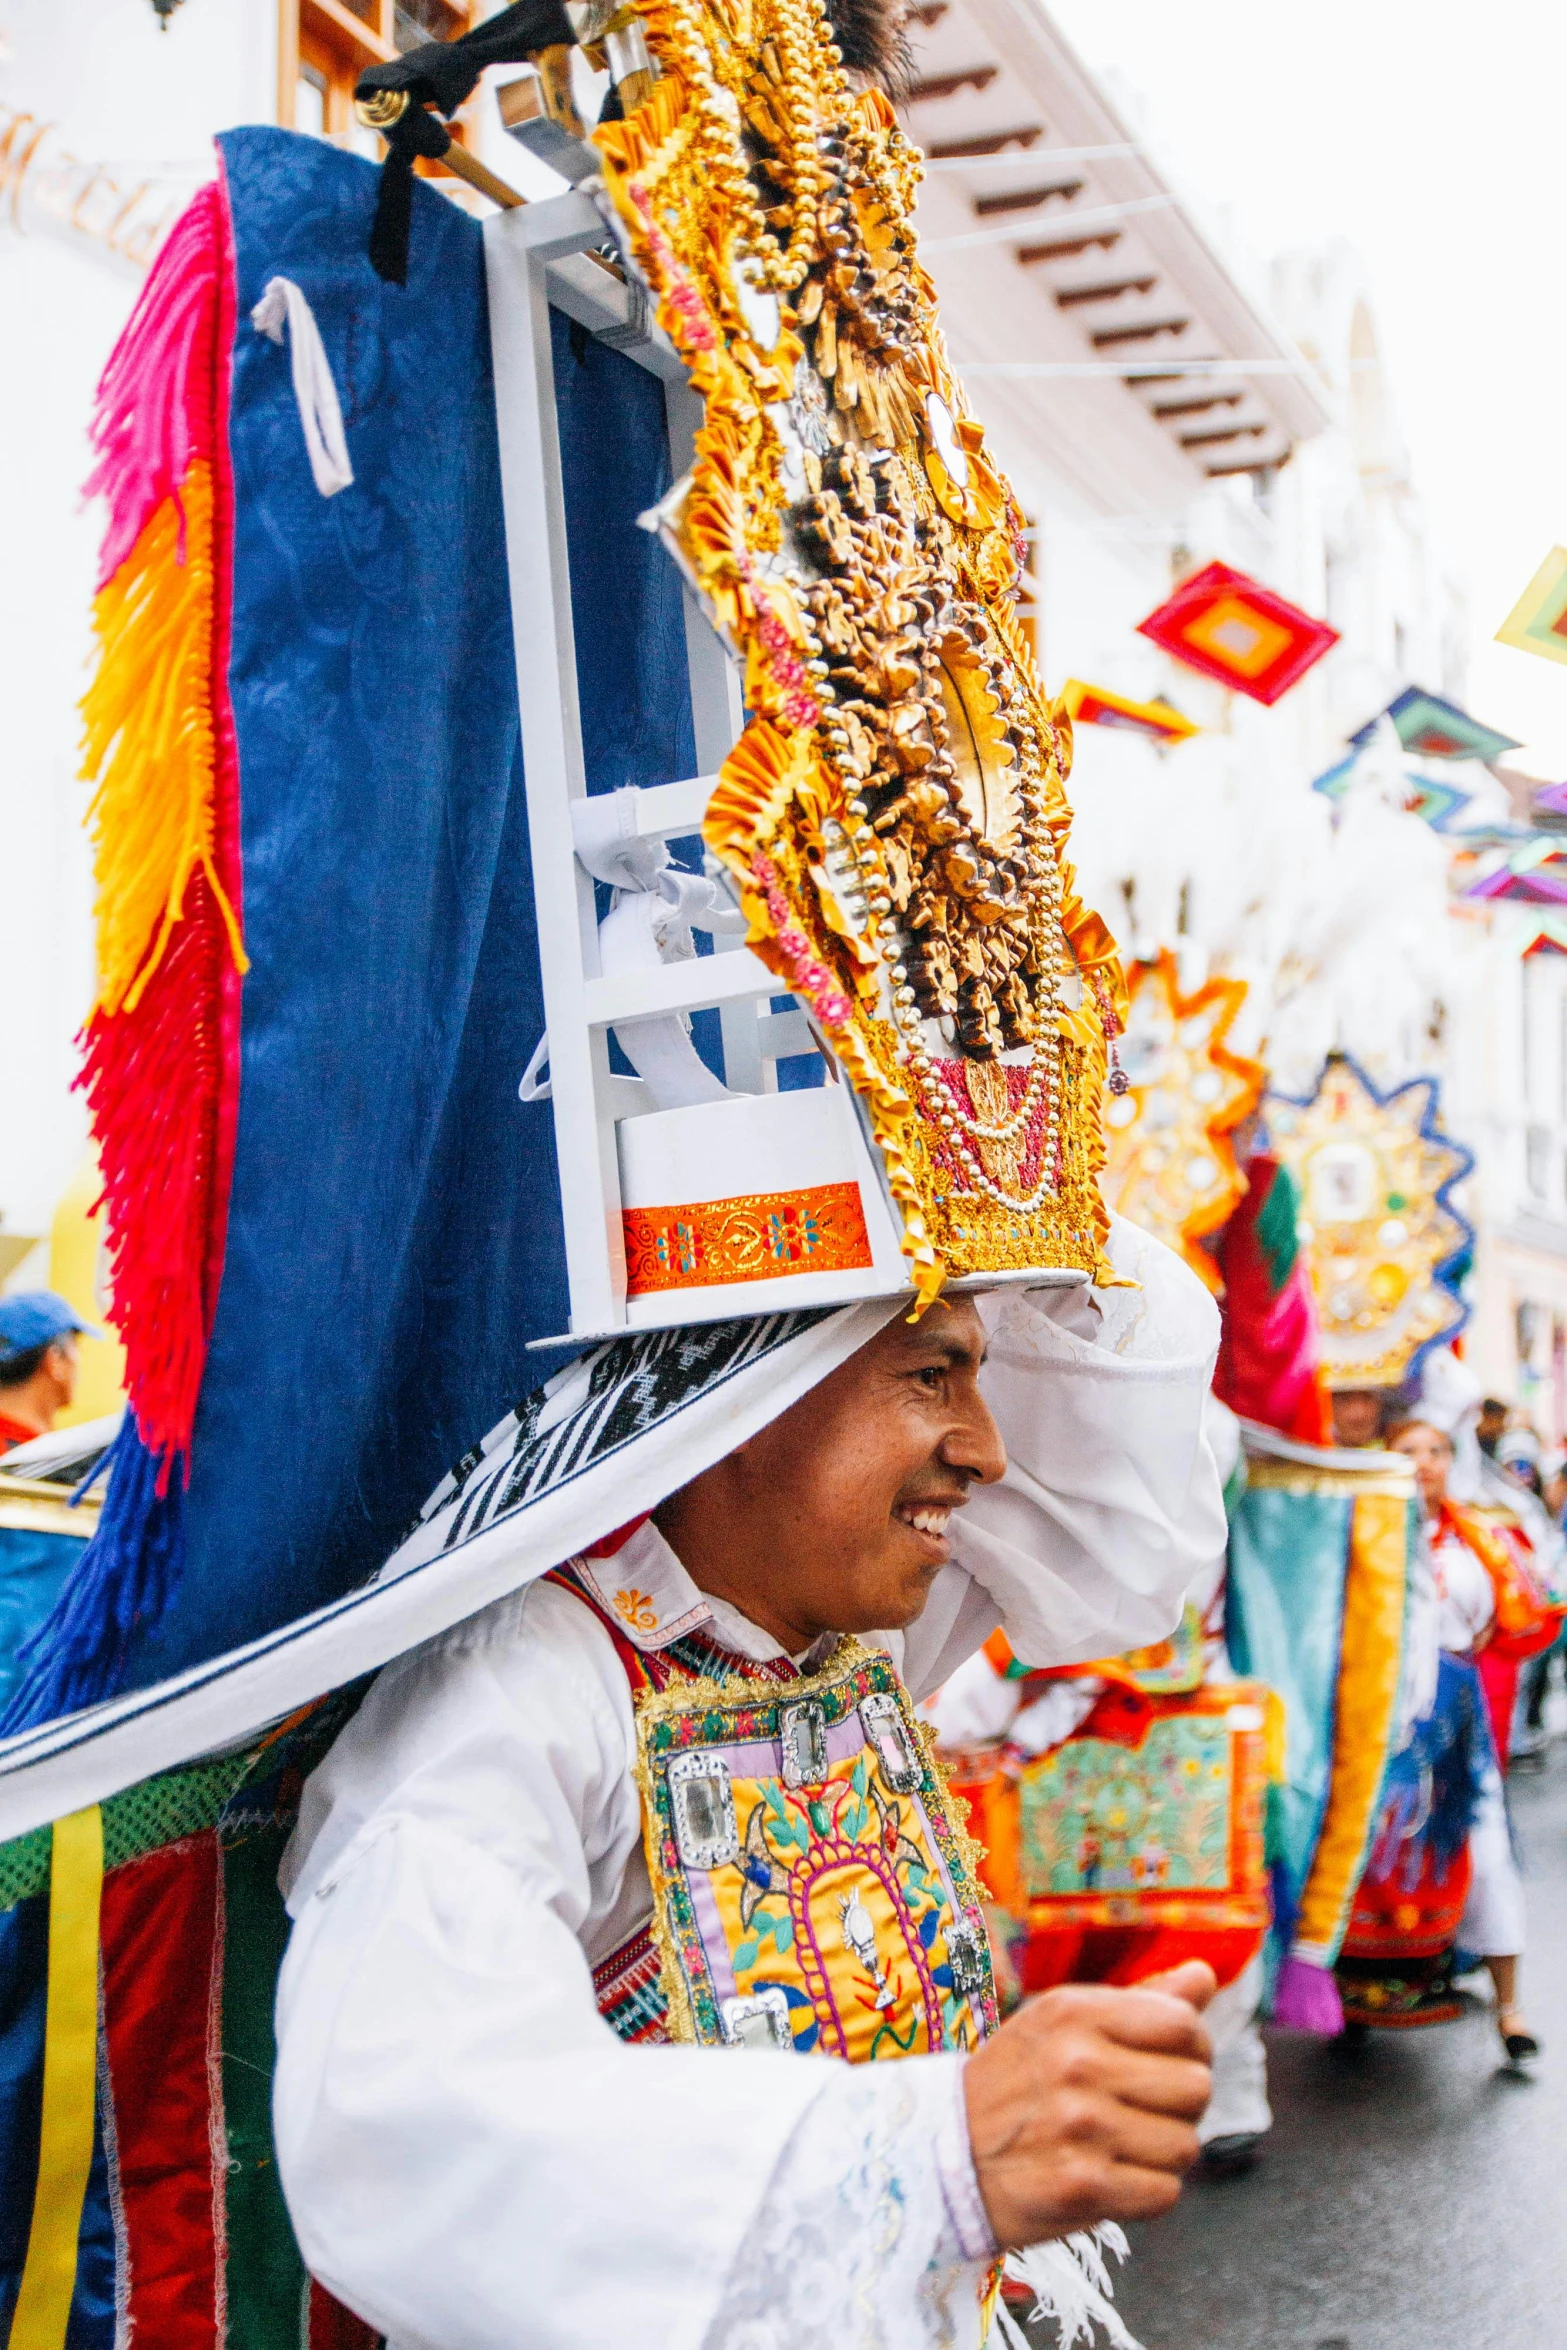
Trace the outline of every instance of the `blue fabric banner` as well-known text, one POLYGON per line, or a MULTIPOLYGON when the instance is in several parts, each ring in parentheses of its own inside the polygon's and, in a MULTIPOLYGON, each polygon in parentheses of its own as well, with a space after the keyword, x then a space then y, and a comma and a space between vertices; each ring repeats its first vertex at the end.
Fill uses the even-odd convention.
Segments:
MULTIPOLYGON (((377 176, 323 142, 250 128, 222 139, 237 245, 238 301, 231 430, 236 499, 232 689, 240 758, 246 943, 239 1129, 224 1275, 196 1426, 182 1587, 159 1625, 136 1641, 122 1686, 138 1687, 260 1634, 349 1589, 380 1564, 446 1467, 554 1365, 524 1345, 567 1324, 550 1109, 518 1102, 517 1083, 543 1027, 528 855, 480 227, 418 182, 408 286, 380 282, 365 256, 377 176), (355 483, 328 501, 312 485, 286 352, 249 326, 250 309, 275 273, 303 287, 340 392, 355 483)), ((558 319, 555 341, 583 719, 591 788, 662 782, 694 772, 679 583, 671 563, 634 517, 670 483, 662 388, 647 372, 558 319)))
POLYGON ((1226 1622, 1230 1657, 1238 1673, 1264 1681, 1283 1697, 1286 1710, 1285 1779, 1278 1792, 1276 1854, 1291 1911, 1297 1905, 1314 1855, 1329 1792, 1352 1503, 1348 1494, 1295 1492, 1268 1485, 1245 1489, 1231 1516, 1226 1622))

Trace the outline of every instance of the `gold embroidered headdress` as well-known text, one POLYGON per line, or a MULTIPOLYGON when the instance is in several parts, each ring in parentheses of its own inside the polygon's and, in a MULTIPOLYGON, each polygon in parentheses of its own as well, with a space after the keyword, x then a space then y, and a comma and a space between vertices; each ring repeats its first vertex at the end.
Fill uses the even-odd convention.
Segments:
POLYGON ((1301 1191, 1300 1238, 1306 1250, 1320 1326, 1321 1362, 1328 1385, 1337 1388, 1397 1387, 1413 1379, 1426 1353, 1460 1333, 1469 1315, 1456 1285, 1473 1244, 1473 1230, 1451 1201, 1451 1189, 1472 1169, 1472 1156, 1442 1130, 1436 1079, 1418 1078, 1383 1094, 1351 1058, 1330 1056, 1309 1099, 1270 1093, 1265 1110, 1272 1147, 1294 1176, 1301 1191))
POLYGON ((921 166, 879 89, 854 90, 818 0, 650 0, 636 11, 657 73, 640 105, 594 134, 616 222, 706 409, 693 466, 657 512, 658 527, 743 667, 748 718, 706 811, 705 839, 738 884, 752 947, 801 1001, 866 1102, 919 1295, 933 1296, 945 1276, 1046 1265, 1097 1271, 1106 1219, 1098 1194, 1101 1086, 1123 999, 1111 938, 1078 901, 1065 857, 1070 723, 1046 698, 1014 613, 1023 521, 951 376, 910 220, 921 166))
POLYGON ((1102 1185, 1110 1206, 1178 1251, 1211 1290, 1221 1291, 1221 1275, 1203 1240, 1221 1230, 1248 1187, 1238 1164, 1233 1136, 1258 1108, 1268 1075, 1262 1063, 1235 1053, 1226 1041, 1248 995, 1245 982, 1218 976, 1188 994, 1182 991, 1176 958, 1166 950, 1153 961, 1135 964, 1128 975, 1129 1005, 1121 1054, 1127 1088, 1106 1107, 1107 1159, 1102 1185))

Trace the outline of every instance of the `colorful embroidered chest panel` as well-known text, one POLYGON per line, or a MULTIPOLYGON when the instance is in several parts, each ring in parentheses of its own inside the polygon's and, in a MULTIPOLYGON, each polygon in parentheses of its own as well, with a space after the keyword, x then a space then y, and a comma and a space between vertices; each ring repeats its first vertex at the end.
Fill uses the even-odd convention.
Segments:
MULTIPOLYGON (((821 1673, 782 1682, 746 1676, 679 1678, 637 1694, 638 1772, 654 1908, 652 1936, 670 2038, 704 2043, 817 2050, 857 2062, 971 2047, 996 2024, 995 1996, 972 1847, 891 1663, 846 1638, 821 1673)), ((599 1984, 602 2010, 629 2037, 650 2037, 628 1978, 599 1984)))
POLYGON ((1022 1768, 1018 1778, 1017 1887, 1035 1923, 1086 1926, 1157 1922, 1169 1926, 1265 1926, 1269 1914, 1264 1844, 1264 1815, 1268 1768, 1268 1694, 1255 1685, 1231 1684, 1128 1706, 1125 1724, 1103 1718, 1114 1696, 1074 1736, 1022 1768))

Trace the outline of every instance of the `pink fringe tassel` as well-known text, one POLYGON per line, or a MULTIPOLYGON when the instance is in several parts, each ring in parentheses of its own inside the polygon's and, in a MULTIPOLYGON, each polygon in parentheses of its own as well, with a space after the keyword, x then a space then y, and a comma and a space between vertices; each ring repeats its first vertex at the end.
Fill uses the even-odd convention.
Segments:
POLYGON ((100 379, 91 435, 99 460, 85 487, 85 496, 104 495, 109 508, 97 583, 101 587, 125 560, 158 504, 177 493, 193 458, 210 458, 214 452, 214 409, 209 376, 215 289, 227 258, 222 194, 216 183, 200 191, 173 226, 100 379))
MULTIPOLYGON (((140 1437, 155 1459, 159 1496, 176 1472, 188 1479, 191 1436, 222 1269, 237 1120, 240 980, 214 895, 199 871, 192 877, 166 953, 134 1011, 94 1011, 82 1032, 83 1066, 76 1082, 88 1095, 102 1173, 112 1267, 113 1319, 126 1346, 128 1393, 140 1437)), ((235 300, 226 194, 220 181, 200 191, 172 229, 102 376, 92 432, 99 460, 86 489, 109 504, 100 580, 113 576, 162 500, 177 495, 192 462, 211 463, 213 608, 208 689, 215 753, 213 813, 215 861, 228 902, 242 918, 237 749, 228 692, 232 551, 232 495, 227 442, 227 395, 235 300)))

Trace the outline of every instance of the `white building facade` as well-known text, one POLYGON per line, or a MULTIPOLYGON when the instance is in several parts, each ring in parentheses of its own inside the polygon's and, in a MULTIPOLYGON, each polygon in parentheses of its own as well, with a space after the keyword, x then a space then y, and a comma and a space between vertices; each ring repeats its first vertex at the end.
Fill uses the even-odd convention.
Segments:
MULTIPOLYGON (((1430 1072, 1443 1079, 1446 1120, 1478 1162, 1458 1201, 1478 1226, 1468 1353, 1480 1379, 1559 1438, 1567 1409, 1567 958, 1520 955, 1539 926, 1521 910, 1455 910, 1453 844, 1408 808, 1409 764, 1386 728, 1337 809, 1311 783, 1344 759, 1351 738, 1411 684, 1464 704, 1464 603, 1432 544, 1379 347, 1374 301, 1354 251, 1342 243, 1261 266, 1228 253, 1154 157, 1129 108, 1091 80, 1045 12, 1025 0, 951 0, 924 11, 911 120, 933 163, 921 214, 953 354, 1035 524, 1038 648, 1052 687, 1072 676, 1144 702, 1162 695, 1205 731, 1168 752, 1126 734, 1079 728, 1072 792, 1082 884, 1130 953, 1176 948, 1191 985, 1219 968, 1251 983, 1242 1047, 1262 1050, 1284 1091, 1308 1090, 1330 1049, 1349 1050, 1384 1088, 1430 1072), (1340 644, 1270 711, 1196 676, 1135 632, 1181 577, 1216 558, 1248 572, 1340 631, 1340 644)), ((1459 823, 1522 813, 1490 771, 1466 761, 1439 773, 1472 799, 1459 823)))

